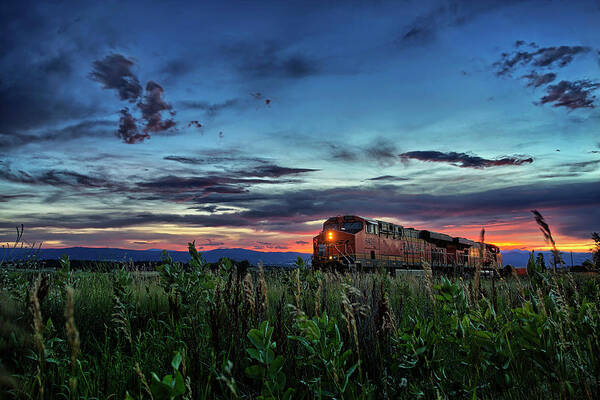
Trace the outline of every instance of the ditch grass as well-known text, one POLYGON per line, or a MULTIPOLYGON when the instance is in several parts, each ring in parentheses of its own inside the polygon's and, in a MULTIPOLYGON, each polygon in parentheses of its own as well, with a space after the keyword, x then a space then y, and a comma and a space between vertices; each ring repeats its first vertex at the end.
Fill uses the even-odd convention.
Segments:
POLYGON ((166 258, 157 275, 120 269, 108 273, 71 271, 66 259, 58 273, 0 272, 0 392, 3 398, 30 399, 78 398, 97 399, 209 399, 216 398, 281 399, 328 398, 346 399, 449 398, 600 398, 599 278, 569 274, 536 273, 526 279, 483 279, 477 290, 472 280, 437 276, 323 273, 305 268, 300 261, 295 270, 241 273, 226 259, 216 272, 207 268, 200 255, 190 248, 192 259, 188 270, 166 258))

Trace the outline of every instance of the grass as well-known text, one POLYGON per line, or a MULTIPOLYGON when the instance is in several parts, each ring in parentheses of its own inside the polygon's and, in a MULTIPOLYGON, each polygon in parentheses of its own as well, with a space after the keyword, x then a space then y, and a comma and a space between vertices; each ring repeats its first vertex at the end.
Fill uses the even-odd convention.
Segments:
POLYGON ((351 399, 384 398, 600 398, 599 280, 595 277, 537 272, 527 279, 482 279, 478 290, 473 281, 432 275, 338 274, 310 271, 301 265, 295 270, 241 273, 227 260, 215 272, 207 268, 200 255, 191 249, 192 261, 188 269, 167 259, 154 274, 117 269, 110 272, 72 272, 66 259, 57 273, 0 272, 0 390, 5 398, 31 399, 76 398, 103 399, 242 398, 279 399, 326 398, 351 399))

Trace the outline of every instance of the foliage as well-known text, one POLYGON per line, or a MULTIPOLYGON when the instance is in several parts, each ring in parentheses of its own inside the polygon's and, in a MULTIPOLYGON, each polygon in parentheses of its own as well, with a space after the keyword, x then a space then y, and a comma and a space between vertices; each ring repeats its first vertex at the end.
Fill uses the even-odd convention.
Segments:
POLYGON ((272 341, 273 327, 269 327, 269 321, 263 321, 260 325, 258 329, 251 329, 247 336, 252 346, 245 349, 254 364, 246 367, 245 372, 251 378, 261 381, 261 395, 257 398, 266 400, 269 399, 290 399, 294 392, 293 388, 286 388, 286 377, 283 371, 284 357, 280 355, 275 355, 276 346, 276 342, 272 341))
POLYGON ((155 272, 130 271, 123 266, 111 273, 74 271, 66 257, 56 273, 2 272, 0 279, 0 389, 4 397, 22 399, 63 398, 171 399, 196 398, 260 398, 264 399, 313 398, 363 399, 374 398, 597 398, 600 394, 600 312, 600 279, 594 274, 581 275, 544 271, 541 262, 531 255, 532 275, 526 279, 483 277, 477 293, 470 279, 403 274, 395 277, 374 273, 324 273, 307 268, 300 259, 295 270, 241 270, 224 258, 213 269, 204 261, 192 242, 188 245, 192 261, 188 267, 174 262, 166 255, 155 272))

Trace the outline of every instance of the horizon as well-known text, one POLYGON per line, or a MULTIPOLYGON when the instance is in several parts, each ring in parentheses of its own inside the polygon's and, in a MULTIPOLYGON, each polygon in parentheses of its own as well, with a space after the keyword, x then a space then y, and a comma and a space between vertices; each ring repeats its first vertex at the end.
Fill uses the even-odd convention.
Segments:
POLYGON ((312 240, 329 216, 363 215, 405 226, 473 239, 485 228, 485 241, 503 249, 550 249, 530 212, 536 208, 546 218, 559 251, 589 252, 593 245, 591 233, 600 230, 600 64, 600 4, 596 1, 499 1, 461 2, 433 0, 426 2, 262 2, 258 4, 235 1, 202 4, 122 2, 85 3, 68 1, 49 4, 25 1, 2 6, 0 38, 5 55, 0 62, 0 243, 12 243, 16 225, 25 224, 24 240, 51 248, 77 247, 187 250, 187 243, 195 240, 199 252, 224 247, 263 251, 312 252, 312 240))
MULTIPOLYGON (((40 249, 55 250, 78 248, 101 249, 115 249, 131 251, 167 251, 188 252, 188 249, 167 249, 157 248, 135 249, 116 247, 103 247, 81 246, 71 246, 69 247, 43 247, 40 249)), ((235 247, 231 248, 227 247, 219 247, 215 248, 198 250, 199 253, 216 250, 246 250, 255 252, 272 253, 285 253, 289 252, 293 253, 312 254, 312 251, 306 252, 291 250, 268 250, 270 251, 250 249, 239 247, 235 247)), ((506 249, 500 248, 501 251, 514 251, 514 250, 526 252, 551 252, 553 247, 546 247, 544 248, 525 249, 523 248, 514 248, 506 249)), ((557 247, 560 252, 569 253, 569 252, 578 253, 591 253, 590 249, 587 251, 583 251, 563 250, 557 247)))

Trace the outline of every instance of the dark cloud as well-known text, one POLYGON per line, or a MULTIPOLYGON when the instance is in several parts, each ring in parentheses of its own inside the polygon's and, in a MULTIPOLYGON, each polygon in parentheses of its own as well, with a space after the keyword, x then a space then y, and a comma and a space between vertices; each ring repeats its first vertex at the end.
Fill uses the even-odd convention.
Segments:
POLYGON ((474 168, 479 169, 497 166, 515 166, 532 163, 533 159, 530 157, 526 158, 520 157, 505 157, 494 159, 486 159, 478 156, 470 155, 466 153, 430 151, 413 151, 400 154, 400 156, 403 160, 416 159, 414 160, 433 162, 445 162, 463 168, 474 168))
POLYGON ((319 171, 318 169, 300 168, 292 168, 277 166, 279 165, 270 164, 268 165, 262 165, 256 168, 243 172, 249 176, 278 178, 282 176, 291 175, 295 175, 310 172, 319 171))
POLYGON ((105 89, 116 89, 121 99, 134 103, 141 113, 141 119, 145 123, 142 129, 138 128, 138 121, 128 108, 123 108, 120 112, 119 124, 116 135, 126 143, 130 144, 139 143, 150 137, 148 133, 156 133, 165 131, 175 127, 176 123, 172 118, 163 119, 162 113, 168 110, 171 116, 175 116, 172 106, 163 99, 164 88, 154 81, 147 82, 143 99, 138 101, 142 93, 142 88, 137 77, 131 70, 134 62, 120 54, 112 54, 93 63, 93 68, 89 75, 91 79, 101 83, 105 89))
POLYGON ((113 89, 117 90, 120 99, 129 101, 133 103, 138 99, 142 92, 142 88, 137 77, 131 70, 134 64, 134 62, 120 54, 111 54, 100 60, 94 61, 92 70, 90 74, 90 78, 102 84, 104 89, 113 89))
POLYGON ((195 242, 196 248, 201 249, 205 247, 225 246, 224 245, 226 244, 224 242, 214 241, 210 238, 203 241, 199 241, 195 242))
POLYGON ((295 242, 296 244, 301 245, 306 245, 310 243, 307 241, 301 240, 299 240, 295 242))
POLYGON ((430 42, 437 37, 440 31, 446 28, 459 26, 463 25, 484 14, 499 8, 505 7, 520 2, 520 0, 483 0, 474 2, 447 1, 441 2, 442 4, 425 13, 418 16, 406 26, 400 36, 399 44, 424 44, 430 42))
POLYGON ((351 162, 363 160, 370 162, 375 162, 381 166, 390 166, 397 162, 398 158, 397 149, 396 145, 390 140, 386 138, 380 137, 372 140, 372 142, 363 147, 352 146, 348 145, 344 146, 330 143, 328 144, 330 156, 336 160, 351 162))
POLYGON ((170 60, 161 67, 159 72, 164 75, 166 75, 167 80, 176 79, 186 75, 194 69, 194 64, 187 58, 175 58, 170 60))
POLYGON ((529 81, 526 87, 534 87, 536 88, 554 81, 556 77, 556 73, 548 73, 541 75, 535 72, 536 71, 531 71, 530 73, 522 77, 529 81))
POLYGON ((218 206, 220 205, 208 204, 210 205, 202 206, 190 207, 190 209, 194 209, 199 211, 212 213, 219 212, 224 212, 235 211, 235 209, 233 208, 218 206))
MULTIPOLYGON (((568 81, 564 80, 555 85, 547 85, 556 79, 555 72, 539 73, 535 70, 531 70, 528 74, 521 77, 528 80, 527 86, 535 88, 546 85, 546 95, 533 104, 541 105, 551 103, 556 107, 565 107, 570 109, 593 108, 595 97, 591 94, 599 88, 600 84, 589 80, 568 81)), ((560 46, 539 48, 530 51, 518 50, 511 53, 503 53, 499 61, 493 64, 498 76, 509 76, 522 67, 530 66, 539 69, 544 69, 553 67, 562 68, 568 65, 573 61, 575 56, 588 53, 593 49, 589 47, 581 46, 560 46)), ((537 47, 534 43, 530 43, 530 47, 537 47)), ((518 41, 516 47, 520 46, 518 41)))
POLYGON ((564 81, 564 80, 555 85, 549 85, 546 89, 546 95, 541 98, 540 104, 545 104, 550 103, 555 107, 565 107, 570 109, 589 108, 593 108, 595 99, 596 98, 592 93, 596 91, 600 87, 600 83, 594 82, 588 80, 570 81, 564 81))
POLYGON ((160 85, 153 81, 149 81, 146 86, 146 93, 143 100, 137 103, 138 108, 142 111, 142 117, 146 122, 143 131, 147 133, 150 132, 161 132, 169 129, 175 126, 176 122, 172 119, 162 120, 162 112, 172 110, 172 106, 163 99, 164 90, 160 85))
POLYGON ((31 174, 22 170, 13 171, 8 167, 0 170, 0 179, 12 183, 34 185, 46 185, 58 187, 83 188, 100 188, 115 187, 114 183, 102 177, 92 176, 76 172, 65 170, 48 170, 35 174, 31 174))
POLYGON ((202 124, 197 120, 193 120, 189 122, 187 126, 188 128, 192 127, 196 127, 196 128, 200 129, 202 128, 202 124))
POLYGON ((288 246, 278 244, 270 242, 258 241, 254 242, 257 243, 252 247, 257 250, 262 249, 288 249, 288 246))
POLYGON ((394 176, 390 175, 382 175, 384 176, 380 176, 372 178, 367 179, 367 180, 372 181, 406 181, 410 180, 410 178, 394 176))
POLYGON ((396 162, 398 158, 397 149, 394 143, 387 139, 383 138, 378 138, 371 144, 365 148, 367 158, 371 161, 375 161, 379 164, 384 166, 388 166, 392 165, 396 162))
POLYGON ((194 101, 188 100, 177 103, 184 109, 201 110, 205 112, 205 116, 210 117, 215 117, 223 111, 229 109, 233 109, 245 107, 241 100, 237 98, 233 98, 219 103, 211 103, 203 101, 194 101))
POLYGON ((524 51, 520 50, 510 53, 502 53, 500 60, 492 64, 496 69, 497 76, 509 75, 516 70, 517 67, 524 67, 528 65, 536 67, 564 67, 570 64, 576 55, 584 54, 590 52, 592 48, 581 46, 561 46, 557 47, 548 47, 540 48, 534 51, 524 51))
POLYGON ((359 152, 354 149, 349 148, 336 145, 330 145, 330 153, 332 158, 338 160, 349 162, 353 162, 358 160, 360 156, 359 152))
POLYGON ((143 142, 146 139, 150 138, 149 134, 145 132, 141 133, 138 128, 136 119, 129 112, 129 108, 123 108, 120 112, 119 124, 116 132, 116 136, 122 139, 124 143, 131 144, 143 142))
POLYGON ((592 160, 588 161, 576 162, 568 163, 564 163, 557 166, 560 168, 565 168, 569 170, 567 171, 580 173, 587 172, 593 172, 597 170, 600 166, 600 160, 592 160))
POLYGON ((538 175, 538 178, 545 179, 565 178, 569 178, 578 177, 582 175, 578 173, 555 173, 553 174, 546 174, 538 175))
POLYGON ((107 136, 113 133, 108 127, 113 126, 114 122, 106 120, 87 120, 75 124, 69 125, 60 129, 50 129, 37 134, 21 133, 0 133, 0 141, 2 149, 10 149, 35 143, 60 142, 83 138, 87 138, 107 136))
POLYGON ((163 157, 164 160, 172 161, 184 164, 195 165, 203 165, 223 163, 230 163, 235 162, 247 164, 252 163, 264 164, 269 163, 265 160, 257 157, 249 157, 234 149, 221 150, 215 149, 211 149, 199 152, 203 157, 193 157, 172 155, 163 157))
POLYGON ((256 43, 246 42, 234 44, 223 49, 224 55, 233 60, 235 67, 240 74, 248 78, 262 79, 267 78, 281 78, 296 79, 314 75, 320 72, 320 66, 318 61, 298 52, 292 52, 285 46, 274 41, 256 43))
POLYGON ((201 177, 185 177, 170 175, 157 178, 153 180, 138 182, 135 189, 130 193, 150 193, 154 195, 153 199, 160 199, 168 201, 189 201, 195 198, 201 199, 212 193, 229 194, 233 194, 248 193, 251 186, 262 184, 273 185, 298 182, 297 180, 273 179, 254 178, 250 172, 243 177, 241 172, 228 174, 226 173, 213 173, 207 174, 201 177))
POLYGON ((11 195, 0 194, 0 203, 4 202, 8 202, 16 199, 35 198, 36 196, 32 194, 9 194, 11 195))
POLYGON ((206 164, 210 163, 210 161, 205 159, 196 158, 179 156, 166 156, 162 158, 165 160, 172 161, 173 161, 185 164, 199 165, 200 164, 206 164))

